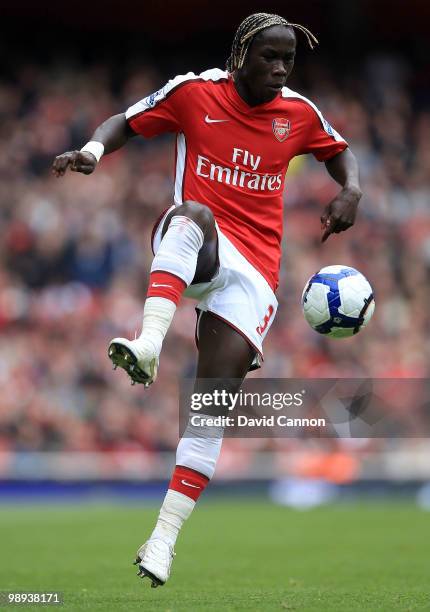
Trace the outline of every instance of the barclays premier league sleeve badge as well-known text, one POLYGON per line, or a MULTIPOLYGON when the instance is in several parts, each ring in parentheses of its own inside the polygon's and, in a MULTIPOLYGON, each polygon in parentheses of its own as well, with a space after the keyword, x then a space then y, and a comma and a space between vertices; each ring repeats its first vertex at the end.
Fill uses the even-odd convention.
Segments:
POLYGON ((323 126, 326 133, 333 137, 334 137, 334 131, 332 127, 328 121, 324 118, 323 119, 323 126))
POLYGON ((275 118, 272 122, 272 126, 273 132, 276 138, 280 142, 284 142, 290 134, 291 126, 290 121, 284 118, 275 118))
POLYGON ((153 93, 144 99, 145 104, 151 108, 153 108, 159 100, 161 98, 164 96, 164 88, 161 89, 153 93))

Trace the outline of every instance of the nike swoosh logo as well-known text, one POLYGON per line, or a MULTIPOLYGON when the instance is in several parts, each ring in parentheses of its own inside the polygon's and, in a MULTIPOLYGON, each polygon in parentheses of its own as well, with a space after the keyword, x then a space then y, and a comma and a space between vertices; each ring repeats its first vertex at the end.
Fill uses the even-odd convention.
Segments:
POLYGON ((181 480, 181 482, 183 485, 195 488, 201 488, 200 486, 194 485, 184 480, 181 480))
POLYGON ((205 117, 205 122, 208 123, 214 123, 227 122, 230 120, 222 119, 211 119, 207 114, 205 117))
POLYGON ((163 287, 172 288, 172 286, 167 284, 163 284, 155 283, 153 282, 151 286, 156 288, 159 287, 163 287))

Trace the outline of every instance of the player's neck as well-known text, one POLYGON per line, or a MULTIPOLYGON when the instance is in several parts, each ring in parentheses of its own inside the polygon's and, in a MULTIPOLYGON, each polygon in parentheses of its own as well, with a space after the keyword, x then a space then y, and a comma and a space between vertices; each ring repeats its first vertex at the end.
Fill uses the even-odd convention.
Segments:
POLYGON ((274 94, 272 98, 268 99, 262 96, 259 96, 252 92, 246 80, 241 78, 237 73, 233 77, 233 84, 239 96, 249 107, 253 107, 270 102, 276 98, 278 94, 274 94))
POLYGON ((252 107, 259 105, 265 102, 265 100, 258 98, 251 92, 249 87, 247 83, 243 80, 237 74, 233 76, 233 83, 236 90, 242 100, 248 105, 252 107))

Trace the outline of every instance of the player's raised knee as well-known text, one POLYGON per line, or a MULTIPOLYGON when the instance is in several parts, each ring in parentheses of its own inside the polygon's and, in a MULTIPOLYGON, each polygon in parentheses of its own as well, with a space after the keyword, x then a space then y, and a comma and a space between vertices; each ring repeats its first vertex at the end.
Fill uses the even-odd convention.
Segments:
POLYGON ((193 201, 186 201, 176 209, 177 214, 183 215, 193 220, 205 232, 215 226, 215 220, 212 211, 206 205, 193 201))

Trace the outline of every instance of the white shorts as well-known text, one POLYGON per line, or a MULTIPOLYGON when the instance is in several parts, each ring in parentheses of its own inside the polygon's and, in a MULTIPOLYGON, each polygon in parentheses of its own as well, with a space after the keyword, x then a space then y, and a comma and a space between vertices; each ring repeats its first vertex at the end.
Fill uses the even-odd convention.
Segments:
MULTIPOLYGON (((209 312, 223 320, 243 336, 256 351, 256 357, 251 367, 253 369, 260 367, 263 356, 262 344, 275 317, 278 306, 278 302, 272 289, 266 280, 248 261, 222 232, 216 223, 218 238, 219 271, 210 282, 191 284, 184 292, 184 296, 198 300, 196 308, 199 314, 197 322, 196 337, 198 342, 198 324, 202 312, 209 312)), ((160 244, 163 225, 165 219, 174 206, 171 206, 157 222, 154 228, 152 238, 152 249, 155 255, 160 244)))

